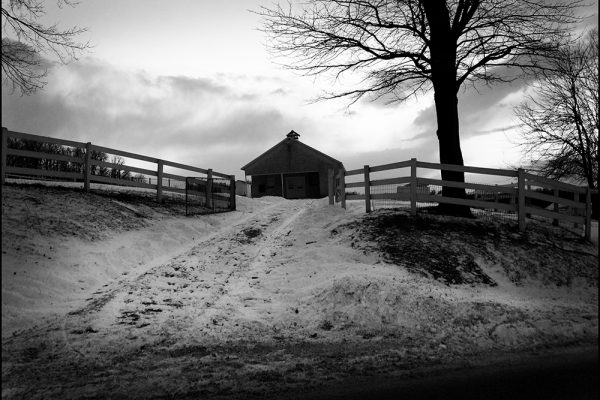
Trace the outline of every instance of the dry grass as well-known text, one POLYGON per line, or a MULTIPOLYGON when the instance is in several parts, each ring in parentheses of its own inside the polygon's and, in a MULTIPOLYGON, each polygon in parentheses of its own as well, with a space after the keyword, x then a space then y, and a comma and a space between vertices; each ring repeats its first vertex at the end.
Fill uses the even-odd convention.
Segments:
POLYGON ((412 272, 431 277, 446 284, 482 284, 495 287, 496 283, 481 267, 482 259, 488 264, 499 264, 517 286, 525 279, 536 279, 546 284, 569 285, 574 277, 583 278, 590 284, 598 286, 598 250, 571 231, 530 223, 526 231, 520 234, 515 224, 423 214, 413 217, 408 212, 378 211, 346 226, 359 234, 352 236, 352 245, 361 247, 368 251, 382 252, 385 261, 405 267, 412 272), (523 253, 527 253, 528 257, 522 257, 523 253))

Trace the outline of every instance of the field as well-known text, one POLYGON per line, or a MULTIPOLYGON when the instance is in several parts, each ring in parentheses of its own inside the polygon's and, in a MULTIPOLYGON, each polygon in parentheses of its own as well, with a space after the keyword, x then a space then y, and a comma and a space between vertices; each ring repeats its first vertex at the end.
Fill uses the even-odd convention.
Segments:
POLYGON ((299 200, 237 198, 238 210, 232 213, 186 217, 183 201, 173 198, 157 205, 150 192, 124 191, 96 184, 90 194, 71 188, 21 184, 2 187, 2 398, 125 398, 285 398, 350 381, 354 383, 371 376, 406 379, 448 368, 465 368, 493 363, 513 363, 532 354, 548 354, 581 347, 598 351, 598 248, 568 231, 531 222, 523 234, 511 223, 450 218, 422 213, 416 218, 403 211, 379 210, 366 216, 361 202, 348 202, 348 211, 327 204, 327 199, 299 200))

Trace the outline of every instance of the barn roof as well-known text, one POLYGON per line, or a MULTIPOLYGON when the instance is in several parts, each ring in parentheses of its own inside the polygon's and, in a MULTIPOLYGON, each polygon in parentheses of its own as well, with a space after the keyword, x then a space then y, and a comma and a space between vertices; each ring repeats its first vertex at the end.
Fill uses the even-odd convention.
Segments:
POLYGON ((284 139, 245 165, 240 170, 245 170, 251 168, 254 164, 258 162, 264 157, 268 157, 272 153, 276 152, 280 147, 285 146, 295 146, 301 148, 315 156, 315 158, 318 158, 326 162, 339 165, 341 168, 344 165, 339 161, 307 145, 303 143, 298 140, 299 134, 292 130, 287 135, 284 139))

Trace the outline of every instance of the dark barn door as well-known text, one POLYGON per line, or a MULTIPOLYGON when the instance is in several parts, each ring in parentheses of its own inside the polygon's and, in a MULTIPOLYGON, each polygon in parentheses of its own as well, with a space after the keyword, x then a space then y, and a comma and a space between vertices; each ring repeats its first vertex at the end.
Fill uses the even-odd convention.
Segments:
POLYGON ((285 197, 289 199, 305 198, 307 197, 306 186, 306 177, 303 175, 295 175, 291 176, 285 176, 285 197))
POLYGON ((252 197, 273 196, 283 196, 282 190, 281 175, 279 174, 274 174, 272 175, 260 175, 252 177, 252 182, 251 191, 252 197))
POLYGON ((320 197, 319 176, 319 172, 308 172, 304 173, 285 174, 284 178, 284 187, 285 193, 284 197, 289 199, 308 198, 316 198, 320 197))

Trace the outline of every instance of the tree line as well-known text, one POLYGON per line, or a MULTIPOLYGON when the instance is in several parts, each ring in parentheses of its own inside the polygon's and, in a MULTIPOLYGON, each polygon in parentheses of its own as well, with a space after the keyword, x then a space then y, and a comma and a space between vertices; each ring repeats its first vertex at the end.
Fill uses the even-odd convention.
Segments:
MULTIPOLYGON (((52 155, 62 155, 81 159, 81 162, 59 160, 41 157, 37 158, 15 155, 7 155, 7 166, 53 171, 84 173, 85 148, 64 146, 52 143, 46 143, 18 138, 8 137, 8 148, 35 152, 41 155, 45 153, 52 155)), ((139 174, 134 175, 128 170, 115 167, 113 168, 91 164, 90 169, 91 175, 102 176, 118 179, 142 181, 146 179, 143 175, 139 174)), ((115 155, 111 156, 104 152, 92 150, 90 156, 91 160, 107 162, 121 166, 123 166, 125 161, 123 158, 115 155)))

